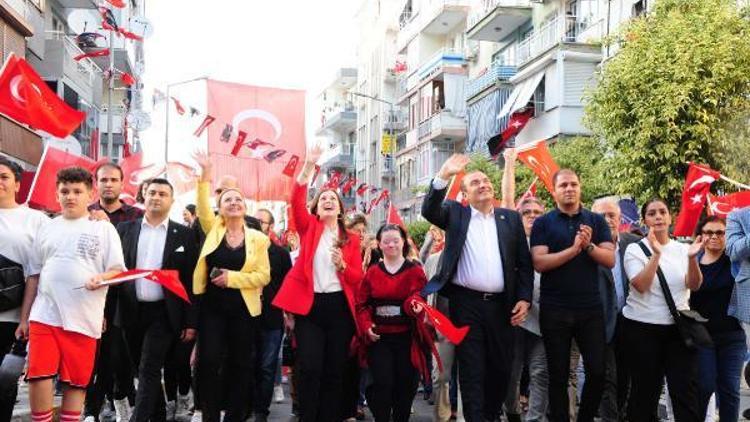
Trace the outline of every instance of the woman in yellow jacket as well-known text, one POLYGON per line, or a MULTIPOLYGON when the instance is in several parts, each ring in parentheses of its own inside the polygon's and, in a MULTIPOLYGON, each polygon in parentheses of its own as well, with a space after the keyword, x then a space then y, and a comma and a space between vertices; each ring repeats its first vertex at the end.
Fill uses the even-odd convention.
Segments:
POLYGON ((251 394, 254 337, 256 333, 254 318, 261 314, 261 295, 263 288, 270 280, 270 265, 267 251, 270 243, 269 239, 260 232, 245 226, 246 205, 242 193, 236 189, 226 189, 217 196, 218 217, 210 207, 211 165, 207 155, 202 153, 194 155, 203 172, 198 186, 197 213, 201 228, 207 235, 194 273, 193 288, 199 308, 198 336, 198 385, 203 421, 210 422, 219 421, 222 408, 226 410, 224 422, 242 421, 246 420, 247 401, 251 394), (228 384, 227 397, 223 399, 222 394, 228 384), (222 375, 232 379, 229 383, 222 379, 222 375))

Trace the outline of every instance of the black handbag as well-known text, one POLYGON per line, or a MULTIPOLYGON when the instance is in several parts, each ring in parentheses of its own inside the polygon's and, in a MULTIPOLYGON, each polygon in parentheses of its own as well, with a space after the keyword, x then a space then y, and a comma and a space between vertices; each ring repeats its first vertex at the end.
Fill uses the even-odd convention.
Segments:
POLYGON ((23 301, 25 286, 25 279, 23 269, 21 265, 0 254, 0 312, 6 311, 20 307, 23 301))
MULTIPOLYGON (((685 346, 691 350, 695 350, 699 347, 713 347, 714 345, 710 334, 704 324, 709 321, 698 312, 693 310, 677 310, 674 300, 664 275, 660 267, 657 267, 657 276, 665 297, 669 310, 675 321, 676 326, 685 346)), ((651 256, 651 250, 641 241, 637 243, 647 257, 651 256)))

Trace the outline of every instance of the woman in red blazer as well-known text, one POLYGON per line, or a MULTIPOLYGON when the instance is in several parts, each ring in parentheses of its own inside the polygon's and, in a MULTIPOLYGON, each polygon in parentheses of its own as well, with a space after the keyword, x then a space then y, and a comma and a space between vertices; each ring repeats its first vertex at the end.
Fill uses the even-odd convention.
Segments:
POLYGON ((295 316, 294 330, 297 342, 297 360, 298 392, 301 421, 339 422, 342 396, 343 371, 352 340, 356 334, 355 313, 355 296, 363 276, 361 261, 359 236, 345 229, 343 203, 335 189, 321 189, 311 203, 309 213, 306 206, 307 186, 315 166, 323 151, 317 146, 307 153, 306 161, 294 187, 291 201, 292 215, 301 239, 301 247, 299 256, 274 299, 273 305, 295 316))

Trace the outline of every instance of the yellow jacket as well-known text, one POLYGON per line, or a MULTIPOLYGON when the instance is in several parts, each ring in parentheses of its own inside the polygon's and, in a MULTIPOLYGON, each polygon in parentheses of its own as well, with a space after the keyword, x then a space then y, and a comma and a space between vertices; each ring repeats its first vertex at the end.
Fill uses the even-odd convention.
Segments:
MULTIPOLYGON (((240 271, 228 271, 228 288, 239 289, 250 314, 255 317, 261 314, 262 307, 261 296, 263 287, 270 282, 270 264, 268 254, 269 238, 259 231, 245 227, 244 231, 246 256, 244 265, 240 271)), ((226 228, 222 218, 215 216, 210 204, 210 184, 206 182, 200 182, 198 186, 197 205, 196 203, 197 213, 202 230, 206 233, 206 238, 200 253, 193 277, 193 293, 199 295, 205 292, 208 279, 208 269, 206 261, 206 257, 219 247, 226 233, 226 228)))

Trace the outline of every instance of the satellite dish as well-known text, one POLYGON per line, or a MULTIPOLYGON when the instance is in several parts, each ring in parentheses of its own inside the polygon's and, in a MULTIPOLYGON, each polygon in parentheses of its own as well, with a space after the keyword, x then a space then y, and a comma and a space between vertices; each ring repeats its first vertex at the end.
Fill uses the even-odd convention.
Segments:
POLYGON ((137 61, 133 66, 133 75, 139 78, 143 75, 145 68, 143 61, 137 61))
POLYGON ((90 10, 84 9, 73 9, 68 16, 68 25, 75 34, 79 34, 87 32, 95 32, 101 27, 101 17, 97 14, 92 14, 90 10))
POLYGON ((139 110, 134 110, 127 114, 127 119, 129 126, 138 131, 142 131, 148 129, 151 125, 151 119, 149 114, 143 111, 139 110))
POLYGON ((143 38, 148 38, 153 35, 154 28, 151 22, 144 16, 134 16, 129 19, 128 30, 133 33, 143 38))

